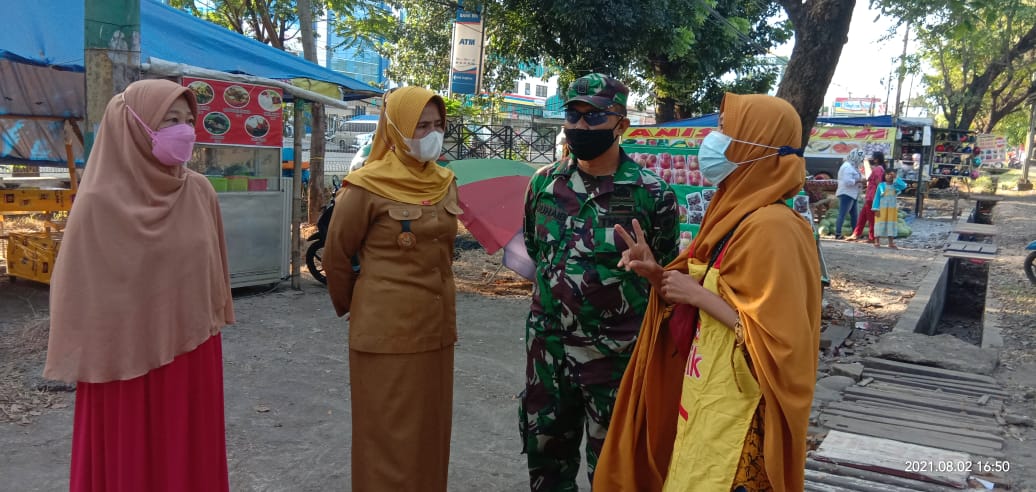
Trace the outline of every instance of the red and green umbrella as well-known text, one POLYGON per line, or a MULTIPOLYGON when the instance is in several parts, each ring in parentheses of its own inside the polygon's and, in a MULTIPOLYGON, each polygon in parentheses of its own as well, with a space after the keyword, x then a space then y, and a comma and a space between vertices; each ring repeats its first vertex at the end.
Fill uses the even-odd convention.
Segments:
POLYGON ((460 217, 461 221, 488 253, 492 254, 513 240, 521 232, 525 194, 532 176, 540 166, 518 161, 499 159, 468 159, 452 161, 446 167, 452 169, 457 178, 460 205, 464 212, 460 217))

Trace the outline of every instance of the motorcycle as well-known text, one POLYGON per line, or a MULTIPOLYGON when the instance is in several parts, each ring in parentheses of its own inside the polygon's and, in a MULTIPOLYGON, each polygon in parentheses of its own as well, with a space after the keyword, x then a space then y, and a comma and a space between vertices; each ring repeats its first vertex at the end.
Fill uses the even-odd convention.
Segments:
POLYGON ((335 198, 341 186, 341 182, 337 176, 332 176, 332 196, 329 202, 322 210, 316 224, 317 230, 307 238, 307 241, 312 241, 306 252, 305 257, 308 270, 315 279, 326 285, 327 282, 322 262, 322 258, 327 232, 334 208, 335 198))
POLYGON ((1036 260, 1036 241, 1032 241, 1025 249, 1031 251, 1024 262, 1024 270, 1031 283, 1036 284, 1036 260))

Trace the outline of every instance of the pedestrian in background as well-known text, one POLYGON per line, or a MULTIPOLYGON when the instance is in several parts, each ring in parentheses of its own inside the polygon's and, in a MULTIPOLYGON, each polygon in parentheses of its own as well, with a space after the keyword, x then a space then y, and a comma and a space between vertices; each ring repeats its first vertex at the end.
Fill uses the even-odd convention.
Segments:
POLYGON ((635 342, 648 297, 649 283, 617 265, 627 245, 617 238, 612 227, 618 224, 631 225, 635 219, 651 232, 650 251, 665 262, 676 256, 678 244, 678 212, 675 194, 657 175, 641 168, 619 146, 620 138, 629 125, 626 113, 628 90, 619 80, 600 74, 590 74, 574 81, 565 94, 565 133, 570 156, 539 170, 532 178, 525 202, 524 237, 529 254, 536 264, 531 307, 526 326, 527 353, 526 386, 520 401, 520 429, 529 468, 531 490, 576 490, 575 480, 580 468, 580 445, 586 429, 587 467, 591 482, 611 416, 615 395, 635 342))
POLYGON ((860 191, 860 185, 864 181, 858 169, 863 160, 863 150, 853 149, 838 171, 838 182, 836 194, 839 200, 839 209, 837 217, 835 236, 840 241, 843 237, 844 220, 848 214, 850 221, 850 230, 855 231, 857 224, 857 201, 860 191))
POLYGON ((885 157, 882 151, 874 151, 870 160, 870 171, 865 177, 867 180, 867 184, 864 201, 866 206, 860 207, 859 218, 851 236, 849 240, 857 240, 863 236, 863 230, 869 226, 868 235, 868 242, 875 243, 875 236, 874 232, 875 218, 870 206, 874 199, 875 193, 879 184, 884 180, 885 168, 885 157))
POLYGON ((719 128, 705 137, 698 153, 702 175, 718 187, 693 245, 664 269, 646 246, 651 237, 635 221, 632 237, 623 226, 615 229, 630 247, 623 255, 622 266, 650 280, 653 293, 632 361, 625 375, 594 485, 595 492, 630 491, 644 492, 803 491, 808 425, 818 361, 821 308, 821 285, 818 252, 811 225, 784 202, 801 191, 805 178, 799 115, 787 101, 764 95, 727 94, 721 103, 719 128))
POLYGON ((459 209, 454 172, 435 163, 441 152, 446 120, 444 99, 425 88, 406 87, 387 93, 367 164, 346 176, 344 188, 339 192, 329 228, 323 261, 331 299, 339 317, 349 313, 349 380, 352 408, 352 491, 446 491, 447 484, 452 418, 454 351, 457 339, 454 283, 452 264, 459 209), (353 269, 353 258, 358 259, 360 274, 353 269))
POLYGON ((134 82, 108 102, 72 209, 52 279, 50 303, 51 327, 44 377, 77 383, 72 441, 70 491, 224 491, 229 490, 225 438, 221 327, 234 321, 222 219, 216 193, 204 176, 183 166, 193 155, 197 107, 193 91, 166 79, 134 82))
POLYGON ((875 236, 874 246, 879 248, 882 236, 888 238, 888 245, 890 249, 899 249, 894 243, 894 239, 898 234, 898 196, 908 185, 898 177, 895 169, 890 169, 884 172, 884 181, 877 186, 871 209, 875 216, 874 232, 875 236))

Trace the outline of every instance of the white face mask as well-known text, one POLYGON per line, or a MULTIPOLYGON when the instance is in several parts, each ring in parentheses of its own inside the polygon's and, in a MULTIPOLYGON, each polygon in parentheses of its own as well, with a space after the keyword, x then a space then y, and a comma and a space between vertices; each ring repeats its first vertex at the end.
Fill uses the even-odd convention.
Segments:
POLYGON ((444 138, 444 133, 437 130, 433 130, 423 138, 419 139, 403 139, 410 149, 407 154, 421 162, 426 162, 436 160, 441 154, 444 138))
POLYGON ((434 130, 421 139, 407 138, 390 119, 386 118, 390 126, 392 126, 402 138, 404 142, 410 150, 406 154, 421 162, 426 162, 436 160, 441 154, 444 137, 444 133, 438 130, 434 130))

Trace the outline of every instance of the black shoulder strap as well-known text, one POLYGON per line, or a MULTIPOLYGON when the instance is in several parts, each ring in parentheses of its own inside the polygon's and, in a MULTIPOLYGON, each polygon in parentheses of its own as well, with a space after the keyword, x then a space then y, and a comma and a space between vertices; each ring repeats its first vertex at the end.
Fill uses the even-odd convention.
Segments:
POLYGON ((729 240, 740 225, 752 212, 749 212, 743 216, 735 226, 723 236, 710 253, 710 259, 705 272, 706 277, 709 271, 717 260, 720 254, 725 248, 729 240))

